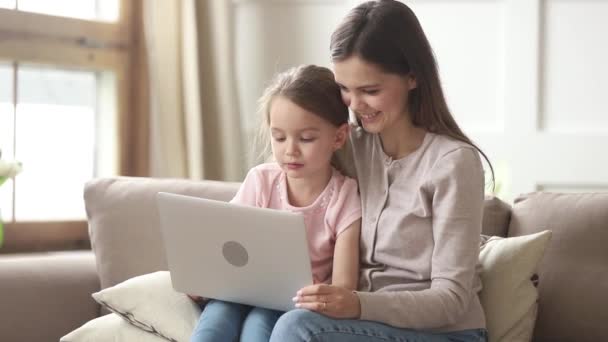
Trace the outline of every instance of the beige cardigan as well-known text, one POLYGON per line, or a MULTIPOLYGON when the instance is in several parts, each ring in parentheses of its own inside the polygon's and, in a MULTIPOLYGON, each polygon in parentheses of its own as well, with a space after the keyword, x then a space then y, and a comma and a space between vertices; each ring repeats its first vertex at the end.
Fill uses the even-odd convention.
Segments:
POLYGON ((363 211, 361 238, 361 271, 358 295, 361 303, 361 319, 381 322, 397 327, 441 331, 453 331, 485 327, 485 317, 477 294, 482 287, 476 270, 478 258, 484 195, 484 175, 478 152, 471 146, 442 135, 427 133, 420 148, 400 160, 393 160, 383 152, 379 135, 365 133, 361 128, 354 128, 351 136, 363 211))

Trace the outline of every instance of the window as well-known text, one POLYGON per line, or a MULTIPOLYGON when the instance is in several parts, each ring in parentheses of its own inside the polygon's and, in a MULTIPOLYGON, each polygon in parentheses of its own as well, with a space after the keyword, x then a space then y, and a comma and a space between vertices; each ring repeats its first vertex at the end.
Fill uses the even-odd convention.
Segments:
POLYGON ((0 253, 85 247, 88 241, 82 192, 85 182, 94 177, 124 174, 125 149, 120 146, 129 146, 124 140, 129 136, 126 115, 130 108, 129 95, 131 77, 128 73, 132 50, 131 13, 135 1, 105 0, 0 0, 0 147, 4 158, 20 160, 23 164, 23 172, 0 188, 0 212, 5 225, 5 241, 0 253))

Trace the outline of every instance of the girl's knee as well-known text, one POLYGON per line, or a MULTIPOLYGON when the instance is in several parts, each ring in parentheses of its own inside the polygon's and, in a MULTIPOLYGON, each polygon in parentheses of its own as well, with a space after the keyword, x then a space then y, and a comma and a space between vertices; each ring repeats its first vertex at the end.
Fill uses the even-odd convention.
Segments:
POLYGON ((249 313, 246 319, 248 321, 260 323, 266 323, 274 325, 274 324, 282 314, 281 312, 269 309, 254 307, 249 313))

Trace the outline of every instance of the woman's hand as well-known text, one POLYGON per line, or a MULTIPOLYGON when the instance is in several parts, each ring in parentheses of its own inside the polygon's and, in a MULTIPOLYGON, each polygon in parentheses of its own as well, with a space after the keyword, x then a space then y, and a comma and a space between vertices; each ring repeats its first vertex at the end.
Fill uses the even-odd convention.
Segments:
POLYGON ((358 319, 360 316, 360 302, 358 296, 352 291, 341 287, 324 284, 318 284, 305 287, 299 290, 293 299, 296 307, 306 309, 317 312, 330 317, 344 319, 358 319))
POLYGON ((205 301, 205 298, 200 296, 187 294, 188 297, 193 301, 199 304, 205 301))

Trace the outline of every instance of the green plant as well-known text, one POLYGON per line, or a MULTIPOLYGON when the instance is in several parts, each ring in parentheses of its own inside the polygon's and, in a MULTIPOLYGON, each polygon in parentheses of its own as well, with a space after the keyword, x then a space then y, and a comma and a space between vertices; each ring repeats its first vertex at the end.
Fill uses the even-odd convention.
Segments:
MULTIPOLYGON (((22 163, 12 160, 8 160, 2 159, 2 152, 0 149, 0 188, 4 182, 5 183, 7 179, 13 178, 22 171, 22 163)), ((2 217, 0 211, 0 247, 2 246, 4 237, 2 217)))

